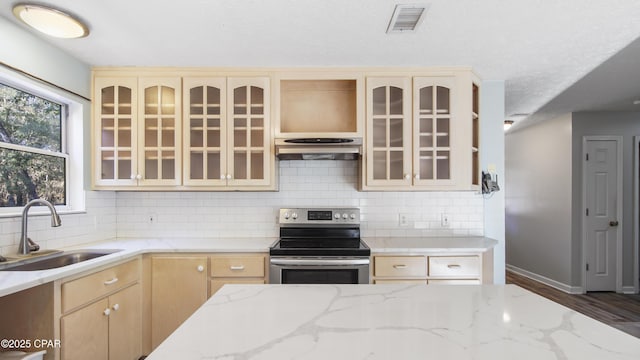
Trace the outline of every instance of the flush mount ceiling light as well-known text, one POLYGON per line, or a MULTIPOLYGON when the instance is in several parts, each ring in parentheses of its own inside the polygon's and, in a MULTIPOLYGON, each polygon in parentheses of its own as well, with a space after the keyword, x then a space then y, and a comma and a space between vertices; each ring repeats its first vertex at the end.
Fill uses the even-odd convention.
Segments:
POLYGON ((89 30, 87 26, 79 20, 72 16, 64 12, 47 6, 34 4, 26 4, 22 3, 14 6, 13 11, 14 15, 20 20, 31 27, 50 36, 61 38, 80 38, 89 35, 89 30))
POLYGON ((418 5, 414 4, 412 5, 396 5, 386 32, 387 34, 394 33, 399 33, 414 32, 418 26, 423 21, 429 5, 418 5))

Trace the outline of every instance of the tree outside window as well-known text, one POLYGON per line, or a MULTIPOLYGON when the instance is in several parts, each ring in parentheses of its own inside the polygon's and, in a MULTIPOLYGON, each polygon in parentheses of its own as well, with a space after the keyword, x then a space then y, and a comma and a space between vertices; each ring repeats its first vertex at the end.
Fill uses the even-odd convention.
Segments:
POLYGON ((38 198, 46 199, 55 205, 66 205, 66 169, 68 157, 64 144, 63 123, 65 112, 65 106, 21 90, 0 83, 0 207, 22 207, 30 200, 38 198))

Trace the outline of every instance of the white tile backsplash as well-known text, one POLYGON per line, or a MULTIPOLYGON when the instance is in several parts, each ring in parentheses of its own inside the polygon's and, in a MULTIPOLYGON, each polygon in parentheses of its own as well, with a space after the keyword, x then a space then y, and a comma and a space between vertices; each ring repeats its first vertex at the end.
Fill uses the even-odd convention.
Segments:
MULTIPOLYGON (((49 215, 39 215, 31 214, 32 208, 28 219, 28 236, 44 249, 54 249, 96 241, 111 239, 116 236, 116 192, 100 192, 88 191, 86 195, 86 213, 60 214, 62 226, 54 228, 50 226, 51 219, 49 215)), ((17 252, 21 231, 21 217, 0 218, 0 255, 11 255, 17 252)))
POLYGON ((473 192, 357 192, 357 161, 280 161, 279 170, 280 191, 274 192, 116 192, 117 237, 226 237, 277 236, 276 218, 278 209, 282 207, 316 207, 327 206, 360 207, 362 236, 452 236, 483 235, 483 200, 481 195, 473 192), (399 213, 408 214, 409 227, 399 227, 399 213), (441 228, 441 213, 448 213, 451 227, 441 228))
MULTIPOLYGON (((120 237, 250 237, 259 236, 276 237, 278 230, 276 219, 278 209, 282 207, 320 207, 324 206, 357 207, 361 209, 361 228, 363 236, 452 236, 483 235, 483 198, 475 192, 357 192, 357 161, 280 161, 279 170, 280 191, 276 192, 133 192, 91 191, 86 194, 87 213, 61 215, 63 226, 51 229, 49 216, 29 216, 29 236, 44 249, 57 248, 120 237), (451 227, 441 227, 441 213, 448 213, 451 227), (400 213, 407 215, 409 227, 398 226, 400 213)), ((21 217, 0 218, 0 254, 6 255, 16 253, 21 231, 21 217)))

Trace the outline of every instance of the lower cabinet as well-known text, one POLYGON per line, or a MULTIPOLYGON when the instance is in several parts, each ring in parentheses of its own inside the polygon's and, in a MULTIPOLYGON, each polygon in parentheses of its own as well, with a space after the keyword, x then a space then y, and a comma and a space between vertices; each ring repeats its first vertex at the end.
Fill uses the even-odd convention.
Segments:
POLYGON ((151 260, 151 345, 153 350, 164 340, 207 300, 208 291, 207 286, 207 270, 208 258, 204 256, 153 256, 151 260))
POLYGON ((373 255, 372 283, 377 284, 395 283, 418 284, 456 284, 461 285, 491 283, 492 279, 491 268, 492 254, 490 249, 487 253, 475 253, 455 254, 443 256, 439 255, 373 255))
POLYGON ((137 360, 142 354, 141 332, 142 328, 141 303, 141 286, 139 282, 139 261, 135 260, 131 262, 63 283, 61 287, 63 309, 72 305, 75 307, 63 310, 60 320, 60 356, 62 360, 91 359, 118 360, 137 360), (87 298, 83 304, 76 301, 82 298, 87 298), (133 281, 127 283, 125 279, 133 281))
POLYGON ((262 284, 266 283, 266 263, 267 265, 266 255, 260 254, 221 254, 211 256, 211 261, 210 274, 211 278, 210 283, 210 296, 214 295, 224 284, 262 284))

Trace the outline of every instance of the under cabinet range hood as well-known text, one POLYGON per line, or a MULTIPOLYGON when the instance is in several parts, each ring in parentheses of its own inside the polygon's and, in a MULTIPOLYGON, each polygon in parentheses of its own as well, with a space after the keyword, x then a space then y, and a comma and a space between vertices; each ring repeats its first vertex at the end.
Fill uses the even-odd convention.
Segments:
POLYGON ((311 137, 313 138, 279 139, 275 139, 276 156, 282 160, 358 160, 362 152, 362 138, 341 138, 319 137, 311 137))

